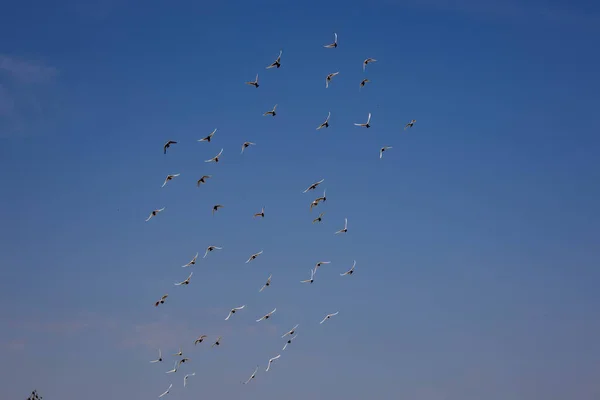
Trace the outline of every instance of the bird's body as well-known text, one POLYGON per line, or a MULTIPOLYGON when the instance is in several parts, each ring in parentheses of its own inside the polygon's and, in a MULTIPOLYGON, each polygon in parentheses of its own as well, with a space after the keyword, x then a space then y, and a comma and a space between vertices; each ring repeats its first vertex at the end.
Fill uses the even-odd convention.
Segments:
POLYGON ((224 206, 220 204, 217 204, 213 206, 212 211, 213 216, 220 208, 224 207, 224 206))
POLYGON ((214 129, 209 135, 203 138, 198 140, 200 142, 207 141, 205 142, 210 142, 215 133, 216 133, 217 129, 214 129))
POLYGON ((331 83, 332 78, 339 74, 339 70, 338 72, 331 73, 327 75, 326 80, 326 88, 328 88, 330 81, 331 83))
POLYGON ((322 324, 327 320, 336 315, 340 312, 339 311, 331 314, 326 315, 322 321, 319 323, 322 324))
POLYGON ((169 140, 164 144, 163 149, 164 154, 168 153, 167 152, 167 149, 173 144, 177 144, 177 142, 172 140, 169 140))
POLYGON ((416 120, 414 119, 412 120, 408 123, 406 125, 404 128, 406 130, 408 128, 412 128, 414 124, 415 122, 416 124, 416 120))
POLYGON ((271 316, 276 310, 276 308, 273 309, 273 310, 257 320, 255 321, 258 322, 259 322, 263 320, 269 319, 271 316))
POLYGON ((191 261, 186 264, 182 266, 183 268, 191 266, 196 264, 196 261, 198 257, 199 254, 198 251, 191 261))
POLYGON ((332 262, 328 261, 321 261, 316 263, 314 269, 316 275, 317 270, 323 265, 329 264, 332 262))
POLYGON ((354 271, 356 265, 356 261, 354 259, 353 267, 352 265, 351 269, 339 275, 342 276, 351 275, 355 272, 354 271))
POLYGON ((310 279, 299 281, 302 283, 308 283, 312 284, 314 281, 314 275, 315 277, 316 270, 312 269, 310 269, 310 273, 311 273, 310 279))
POLYGON ((223 151, 223 147, 220 152, 214 157, 208 160, 205 160, 205 162, 213 162, 218 163, 221 155, 223 151))
POLYGON ((273 109, 264 113, 263 112, 263 116, 265 116, 270 115, 274 117, 276 114, 277 103, 273 108, 273 109))
POLYGON ((314 183, 310 185, 307 189, 302 192, 305 193, 312 190, 316 189, 316 187, 320 185, 320 184, 324 182, 324 179, 321 179, 321 180, 314 183))
POLYGON ((326 212, 323 212, 319 214, 319 216, 312 220, 313 224, 317 222, 322 222, 322 219, 325 213, 326 212))
POLYGON ((254 260, 260 255, 264 252, 263 251, 262 249, 260 252, 253 254, 252 254, 246 262, 246 263, 250 263, 249 262, 254 260))
POLYGON ((232 308, 229 313, 225 320, 228 321, 230 317, 238 311, 243 309, 244 307, 245 309, 245 305, 240 306, 235 308, 232 308))
POLYGON ((363 61, 363 71, 365 71, 366 66, 370 63, 376 62, 377 60, 372 58, 368 58, 363 61))
POLYGON ((370 80, 366 78, 362 80, 360 84, 359 89, 360 89, 365 86, 365 84, 370 82, 370 80))
POLYGON ((175 283, 175 286, 184 286, 189 284, 192 276, 193 274, 193 270, 188 277, 184 281, 177 283, 175 283))
POLYGON ((282 50, 280 50, 280 52, 277 58, 273 63, 266 67, 266 69, 269 69, 274 67, 279 68, 280 68, 281 64, 281 60, 282 50))
POLYGON ((264 209, 264 207, 262 207, 261 212, 256 213, 255 212, 254 217, 260 217, 264 218, 265 214, 264 209))
POLYGON ((197 185, 198 187, 202 184, 206 183, 206 179, 212 178, 211 177, 211 175, 203 175, 199 180, 198 178, 197 185))
POLYGON ((178 365, 179 365, 177 361, 176 361, 174 365, 173 369, 170 370, 165 372, 168 374, 177 372, 178 365))
POLYGON ((255 80, 253 81, 249 81, 245 82, 246 84, 254 86, 256 88, 260 87, 259 86, 259 76, 257 73, 255 80))
POLYGON ((266 282, 261 288, 259 291, 260 292, 262 292, 265 288, 270 286, 271 284, 272 273, 268 278, 266 282))
POLYGON ((368 116, 367 122, 365 123, 354 123, 355 126, 363 127, 368 128, 370 128, 370 125, 371 113, 369 113, 368 116))
POLYGON ((159 213, 163 211, 164 211, 165 207, 162 207, 164 208, 154 210, 151 212, 149 216, 146 220, 147 223, 148 221, 159 213))
POLYGON ((194 342, 194 345, 197 345, 198 343, 202 343, 207 336, 208 335, 203 335, 199 336, 194 342))
POLYGON ((255 145, 255 143, 247 141, 243 143, 242 147, 241 154, 243 154, 245 149, 250 146, 255 145))
POLYGON ((316 130, 319 130, 323 128, 328 128, 329 126, 329 121, 331 113, 329 111, 328 116, 325 121, 316 128, 316 130))
POLYGON ((296 324, 294 327, 282 335, 281 338, 283 338, 287 336, 292 335, 294 334, 299 325, 300 324, 296 324))
POLYGON ((154 363, 161 362, 163 361, 162 356, 162 354, 160 349, 158 349, 159 355, 159 357, 155 360, 150 361, 150 363, 154 363))
POLYGON ((212 246, 208 246, 203 257, 204 258, 206 258, 207 254, 215 250, 220 250, 223 248, 221 247, 214 246, 210 245, 212 246))
POLYGON ((162 186, 160 187, 163 187, 170 181, 176 177, 180 176, 180 174, 178 173, 176 174, 171 174, 167 175, 167 176, 162 186))
POLYGON ((380 160, 383 156, 383 153, 388 150, 394 148, 391 146, 384 146, 380 149, 379 156, 380 160))
POLYGON ((296 335, 292 337, 287 340, 282 350, 283 352, 287 347, 288 345, 292 343, 292 342, 296 337, 298 335, 296 335))
POLYGON ((220 335, 215 342, 211 345, 211 348, 215 346, 220 346, 220 342, 222 337, 220 335))
POLYGON ((337 33, 334 33, 334 42, 330 44, 326 45, 323 46, 326 48, 337 48, 338 44, 338 42, 337 44, 338 38, 337 33))
POLYGON ((334 233, 336 234, 345 233, 347 233, 348 229, 347 227, 348 223, 347 218, 345 218, 345 224, 343 229, 338 230, 338 231, 334 233))

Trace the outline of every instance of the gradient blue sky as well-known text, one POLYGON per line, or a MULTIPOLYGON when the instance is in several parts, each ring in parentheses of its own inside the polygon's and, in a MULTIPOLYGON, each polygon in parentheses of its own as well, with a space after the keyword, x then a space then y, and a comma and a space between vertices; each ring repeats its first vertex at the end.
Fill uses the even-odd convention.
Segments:
POLYGON ((170 398, 502 400, 583 400, 600 398, 598 207, 600 194, 598 94, 600 8, 592 2, 489 0, 424 0, 356 2, 249 2, 5 1, 0 14, 0 175, 2 182, 0 277, 0 344, 2 351, 0 399, 21 399, 35 386, 46 399, 154 399, 173 382, 170 398), (323 225, 312 225, 308 205, 318 193, 301 194, 307 185, 323 177, 328 196, 323 225), (197 264, 189 287, 173 287, 189 273, 180 267, 211 244, 225 247, 197 264), (298 338, 266 374, 266 361, 281 351, 281 334, 299 322, 298 338), (179 345, 192 361, 174 376, 165 374, 179 345), (318 260, 330 260, 311 287, 298 284, 318 260), (199 334, 224 337, 220 349, 192 345, 199 334), (168 359, 162 365, 148 364, 160 346, 168 359), (264 70, 283 48, 281 69, 264 70), (257 364, 262 367, 252 385, 241 385, 257 364), (248 305, 230 321, 223 321, 230 307, 248 305), (276 306, 273 319, 259 325, 254 320, 276 306), (161 146, 167 139, 180 141, 164 157, 161 146), (340 74, 326 91, 324 76, 339 69, 340 74), (353 127, 364 119, 372 111, 372 129, 353 127), (336 31, 339 35, 338 49, 323 49, 336 31), (333 234, 349 218, 349 233, 342 238, 333 234), (144 224, 150 210, 165 206, 165 212, 144 224), (269 273, 274 275, 271 289, 257 293, 269 273), (168 173, 182 173, 165 188, 159 187, 168 173), (156 310, 152 303, 166 291, 171 297, 156 310), (214 178, 199 189, 194 182, 204 173, 214 178), (224 147, 219 165, 203 163, 224 147), (340 310, 340 315, 319 326, 324 313, 340 310), (362 73, 361 62, 368 56, 379 60, 362 73), (395 147, 380 161, 377 151, 383 144, 395 147), (265 253, 251 264, 243 264, 249 255, 262 249, 265 253), (243 85, 260 72, 260 89, 243 85), (331 128, 315 131, 331 110, 331 128), (212 144, 196 142, 218 127, 212 144), (354 277, 338 276, 358 260, 354 277), (258 143, 240 156, 240 146, 246 140, 258 143), (359 93, 358 85, 364 75, 373 81, 359 93), (226 205, 213 218, 210 207, 217 202, 226 205), (275 119, 261 115, 279 103, 275 119), (196 371, 184 390, 182 374, 196 371), (266 219, 251 219, 264 204, 266 219), (413 117, 417 122, 412 130, 401 129, 413 117))

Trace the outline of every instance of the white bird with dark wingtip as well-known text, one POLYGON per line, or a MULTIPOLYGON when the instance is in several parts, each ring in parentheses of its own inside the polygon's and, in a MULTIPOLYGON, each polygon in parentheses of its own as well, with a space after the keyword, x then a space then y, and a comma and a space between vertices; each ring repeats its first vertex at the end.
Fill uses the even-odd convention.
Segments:
POLYGON ((345 272, 340 274, 340 276, 352 275, 354 273, 355 265, 356 267, 356 262, 354 259, 353 267, 352 265, 351 269, 345 272))
POLYGON ((338 231, 334 233, 336 234, 343 233, 347 233, 348 229, 347 228, 348 222, 346 217, 345 219, 345 224, 343 229, 338 230, 338 231))
POLYGON ((282 50, 280 50, 280 52, 277 58, 273 63, 266 67, 266 69, 269 69, 274 67, 279 68, 280 68, 281 64, 281 60, 282 50))
POLYGON ((276 113, 277 104, 276 104, 271 111, 268 111, 264 113, 263 112, 263 116, 272 115, 273 117, 277 114, 276 113))
POLYGON ((157 397, 161 398, 170 392, 170 388, 171 389, 173 385, 171 383, 169 387, 164 393, 163 393, 157 397))
POLYGON ((368 116, 367 122, 365 123, 354 123, 355 126, 363 127, 368 128, 370 128, 370 125, 371 113, 369 113, 368 116))
POLYGON ((335 38, 333 43, 326 45, 323 46, 326 48, 336 48, 338 45, 337 40, 338 42, 338 37, 337 33, 334 33, 334 36, 335 38))
POLYGON ((247 141, 243 143, 242 147, 241 154, 243 154, 245 149, 250 146, 255 145, 256 145, 256 144, 252 142, 247 141))
POLYGON ((314 282, 315 270, 311 269, 310 268, 311 275, 310 279, 299 281, 302 283, 308 283, 312 284, 314 282))
POLYGON ((260 252, 253 254, 252 254, 246 262, 247 263, 248 263, 253 260, 254 260, 260 255, 264 252, 263 251, 262 249, 260 252))
POLYGON ((207 247, 205 254, 203 257, 204 258, 206 258, 207 254, 215 250, 221 250, 222 248, 223 247, 212 246, 212 245, 207 247))
POLYGON ((329 126, 329 121, 331 113, 329 111, 328 116, 325 121, 316 128, 316 130, 319 130, 323 128, 328 128, 329 126))
POLYGON ((225 317, 225 321, 229 320, 230 317, 238 311, 244 309, 245 307, 245 305, 244 305, 234 308, 231 309, 227 317, 226 319, 225 317))
POLYGON ((263 290, 271 285, 271 283, 272 273, 268 278, 265 284, 263 285, 259 291, 260 292, 264 291, 263 290))
POLYGON ((244 384, 248 384, 251 380, 255 378, 257 372, 259 367, 257 366, 256 368, 250 377, 245 382, 241 382, 244 384))
POLYGON ((259 74, 257 73, 255 80, 256 81, 249 81, 245 82, 246 84, 254 86, 256 88, 260 87, 259 86, 259 74))
POLYGON ((180 173, 176 173, 178 174, 171 174, 167 175, 167 176, 164 182, 161 187, 163 187, 170 181, 174 178, 180 176, 180 173))
POLYGON ((187 379, 191 376, 195 376, 195 371, 194 373, 188 374, 184 376, 184 387, 186 387, 187 383, 187 379))
POLYGON ((300 324, 296 324, 293 328, 282 335, 281 338, 283 338, 289 335, 293 335, 298 327, 299 325, 300 324))
POLYGON ((336 315, 340 312, 339 311, 331 314, 326 315, 324 319, 319 323, 322 324, 327 320, 336 315))
POLYGON ((391 146, 385 146, 381 148, 379 154, 379 155, 380 160, 383 156, 383 153, 388 150, 394 148, 391 146))
POLYGON ((146 220, 147 223, 148 221, 159 213, 163 211, 164 211, 165 207, 162 207, 164 208, 154 210, 151 212, 149 216, 146 220))
POLYGON ((179 286, 184 285, 188 285, 190 282, 191 278, 193 274, 193 270, 188 277, 184 281, 177 283, 176 283, 173 285, 179 286))
POLYGON ((414 119, 412 120, 407 124, 406 125, 404 128, 406 130, 408 128, 412 128, 414 124, 415 122, 416 124, 416 120, 414 119))
POLYGON ((266 371, 267 373, 270 369, 272 362, 278 359, 281 355, 280 354, 270 359, 269 360, 268 365, 266 369, 266 371))
POLYGON ((367 65, 367 64, 372 63, 377 61, 377 60, 372 58, 368 58, 363 61, 363 71, 365 71, 365 69, 367 65))
POLYGON ((324 182, 324 179, 320 179, 322 180, 316 182, 312 184, 305 190, 304 189, 303 193, 309 192, 308 191, 316 189, 316 187, 320 185, 320 184, 324 182))
POLYGON ((199 254, 198 251, 191 261, 186 264, 182 266, 183 268, 191 266, 196 264, 196 262, 199 254))
POLYGON ((181 347, 180 347, 178 352, 173 354, 173 356, 183 356, 182 350, 181 347))
POLYGON ((161 350, 159 349, 158 348, 159 356, 156 360, 153 360, 149 362, 151 363, 161 362, 163 361, 162 356, 161 350))
POLYGON ((203 138, 198 140, 200 142, 204 141, 209 142, 210 142, 215 133, 216 133, 217 129, 215 128, 209 135, 203 138))
POLYGON ((319 267, 321 267, 323 265, 332 263, 329 261, 319 261, 321 262, 317 262, 314 268, 315 272, 315 275, 319 267))
POLYGON ((339 74, 339 70, 338 72, 331 73, 327 75, 326 80, 326 88, 328 88, 329 84, 334 76, 338 75, 339 74))
POLYGON ((271 316, 276 310, 276 308, 273 309, 273 310, 262 317, 255 322, 259 322, 263 320, 269 319, 271 316))
POLYGON ((296 335, 292 337, 287 340, 282 350, 283 352, 287 347, 288 345, 292 343, 292 341, 298 336, 296 335))
POLYGON ((179 363, 176 361, 174 365, 173 369, 166 372, 168 374, 177 372, 178 367, 179 363))
POLYGON ((218 163, 220 157, 223 152, 223 147, 220 152, 214 157, 208 160, 205 160, 205 162, 213 162, 218 163))

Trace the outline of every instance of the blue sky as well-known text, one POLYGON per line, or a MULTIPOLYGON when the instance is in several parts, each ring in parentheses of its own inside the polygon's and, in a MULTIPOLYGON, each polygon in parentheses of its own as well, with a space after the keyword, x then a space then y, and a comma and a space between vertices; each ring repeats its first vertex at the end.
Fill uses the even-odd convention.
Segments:
POLYGON ((35 387, 48 399, 154 398, 173 383, 170 398, 189 399, 203 396, 233 399, 307 398, 460 400, 599 398, 600 337, 598 278, 599 121, 597 117, 600 60, 596 52, 600 11, 592 2, 428 0, 358 2, 246 3, 87 1, 10 2, 0 15, 0 174, 3 183, 0 232, 1 346, 3 354, 1 398, 22 399, 35 387), (182 266, 210 244, 225 248, 196 263, 189 287, 172 286, 189 275, 182 266), (282 333, 299 323, 298 337, 267 374, 263 371, 269 358, 281 352, 282 333), (166 374, 180 345, 191 361, 173 376, 166 374), (319 270, 314 285, 300 285, 312 266, 323 259, 332 262, 319 270), (310 214, 308 205, 327 188, 328 201, 310 214), (317 193, 302 194, 302 189, 325 177, 317 193), (283 48, 282 68, 265 70, 283 48), (323 49, 335 32, 340 36, 338 49, 323 49), (228 309, 243 304, 247 307, 225 323, 228 309), (273 319, 259 324, 254 320, 277 306, 273 319), (160 346, 168 362, 150 364, 160 346), (258 364, 261 368, 251 385, 241 385, 258 364), (344 236, 334 235, 346 217, 350 231, 344 236), (271 272, 274 284, 261 294, 257 292, 271 272), (225 149, 218 166, 203 161, 225 149), (145 224, 151 210, 164 206, 166 211, 145 224), (373 113, 370 130, 354 126, 373 113), (378 59, 363 73, 361 63, 367 56, 378 59), (214 177, 197 189, 195 181, 205 173, 214 177), (155 309, 152 302, 169 292, 167 303, 155 309), (322 225, 310 224, 319 211, 326 211, 322 225), (243 84, 260 73, 259 89, 243 84), (196 142, 217 127, 212 143, 196 142), (163 156, 162 145, 170 139, 179 141, 163 156), (341 313, 321 326, 321 317, 336 310, 341 313), (339 277, 357 260, 355 276, 339 277), (262 221, 251 218, 263 205, 267 215, 262 221), (332 112, 330 128, 314 130, 332 112), (193 347, 198 335, 207 333, 209 342, 193 347), (216 336, 224 336, 221 348, 208 347, 216 336), (251 264, 244 264, 250 253, 265 251, 251 264), (166 174, 182 174, 161 189, 166 174), (378 151, 384 144, 394 147, 379 160, 378 151), (243 141, 258 143, 240 156, 243 141), (210 208, 218 202, 226 206, 213 217, 210 208), (326 90, 325 75, 340 71, 326 90), (276 118, 261 116, 278 103, 276 118), (401 129, 411 118, 418 121, 410 131, 401 129), (183 374, 197 372, 183 389, 183 374), (359 92, 363 76, 373 81, 359 92))

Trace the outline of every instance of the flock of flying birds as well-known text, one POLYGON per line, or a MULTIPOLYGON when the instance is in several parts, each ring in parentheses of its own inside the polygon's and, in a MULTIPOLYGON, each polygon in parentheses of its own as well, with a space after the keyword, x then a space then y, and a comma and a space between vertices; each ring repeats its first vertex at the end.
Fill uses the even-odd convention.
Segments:
MULTIPOLYGON (((170 374, 178 372, 180 366, 190 360, 184 356, 181 347, 178 352, 172 355, 179 358, 174 364, 173 368, 165 373, 170 374)), ((299 325, 297 323, 293 328, 283 334, 281 338, 286 338, 282 351, 286 349, 297 336, 296 331, 299 325)), ((310 271, 310 278, 299 282, 313 284, 318 268, 331 262, 327 261, 319 261, 310 271)), ((327 200, 325 189, 323 195, 316 198, 310 203, 310 210, 327 200)), ((224 321, 229 321, 234 315, 244 309, 247 305, 241 305, 230 310, 224 321)), ((281 67, 282 50, 275 61, 266 67, 268 69, 281 67)), ((313 183, 302 192, 306 193, 312 191, 324 182, 324 178, 313 183)), ((324 87, 329 88, 333 78, 339 74, 339 72, 327 74, 324 87)), ((189 285, 193 275, 193 270, 185 280, 173 284, 177 286, 185 286, 189 285)), ((214 129, 209 135, 197 141, 210 143, 218 129, 214 129)), ((259 322, 267 320, 278 310, 275 308, 255 321, 259 322)), ((165 210, 165 206, 152 211, 146 220, 146 222, 165 210)), ((222 247, 211 245, 206 248, 203 258, 215 250, 222 250, 222 247)), ((281 353, 268 360, 265 372, 270 370, 273 362, 281 358, 281 353)), ((222 148, 216 156, 204 161, 219 163, 224 149, 222 148)), ((162 187, 166 186, 170 181, 180 176, 180 173, 167 175, 162 187)), ((367 122, 353 124, 359 127, 370 128, 371 113, 368 113, 367 122)), ((204 175, 197 180, 197 186, 206 184, 211 175, 204 175)), ((193 259, 181 267, 185 268, 190 267, 196 264, 199 254, 197 252, 193 259)), ((343 234, 348 232, 348 218, 344 219, 344 227, 334 233, 343 234)), ((272 275, 269 275, 265 283, 258 291, 262 292, 271 285, 272 275)), ((168 294, 164 294, 155 303, 155 307, 162 305, 168 299, 168 294)), ((353 275, 356 265, 355 260, 352 267, 339 275, 344 276, 353 275)), ((323 46, 330 49, 338 47, 338 35, 334 33, 335 38, 333 43, 323 46)), ((163 149, 164 155, 172 145, 179 142, 170 140, 164 144, 163 149)), ((259 367, 257 366, 248 379, 241 383, 247 384, 256 377, 259 367)), ((330 111, 325 121, 315 129, 329 128, 330 111)), ((246 140, 241 147, 241 154, 249 147, 257 144, 246 140)), ((245 83, 258 89, 259 85, 259 77, 257 73, 255 80, 245 83)), ((363 61, 363 71, 365 71, 368 64, 376 62, 375 58, 368 58, 363 61)), ((338 315, 339 311, 325 315, 320 324, 338 315)), ((162 353, 159 348, 157 358, 149 363, 159 363, 164 361, 162 353)), ((276 117, 277 103, 272 109, 262 115, 276 117)), ((262 250, 249 256, 247 263, 253 261, 263 253, 262 250)), ((186 387, 189 378, 195 376, 195 372, 183 376, 183 386, 186 387)), ((207 340, 207 335, 201 335, 194 342, 195 346, 207 340)), ((383 158, 383 153, 393 147, 384 145, 379 151, 379 158, 383 158)), ((321 212, 312 222, 317 223, 322 222, 325 213, 321 212)), ((224 206, 216 203, 211 210, 213 215, 224 206)), ((265 218, 265 211, 264 206, 260 212, 255 213, 254 217, 265 218)), ((222 337, 220 336, 212 343, 211 347, 220 346, 222 337)), ((360 89, 371 81, 365 77, 360 83, 360 89)), ((416 121, 414 119, 405 125, 404 129, 412 128, 416 121)), ((166 391, 159 396, 160 398, 170 393, 173 384, 171 383, 166 391)))

